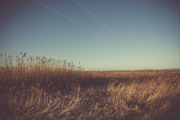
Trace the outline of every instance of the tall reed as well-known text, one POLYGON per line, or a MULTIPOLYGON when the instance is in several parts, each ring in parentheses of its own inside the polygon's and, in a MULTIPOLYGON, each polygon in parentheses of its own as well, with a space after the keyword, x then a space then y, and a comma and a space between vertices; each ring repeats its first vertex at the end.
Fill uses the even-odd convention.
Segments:
POLYGON ((93 71, 84 71, 80 66, 76 68, 73 62, 60 61, 43 57, 34 57, 30 56, 26 59, 26 53, 20 53, 20 58, 18 55, 14 61, 13 58, 13 54, 8 56, 0 54, 1 59, 0 64, 0 120, 13 120, 17 119, 22 120, 37 120, 41 119, 48 120, 56 120, 91 119, 101 119, 134 120, 177 120, 180 116, 179 114, 180 110, 180 72, 173 72, 154 70, 148 70, 148 69, 129 72, 127 71, 101 71, 97 72, 93 71))

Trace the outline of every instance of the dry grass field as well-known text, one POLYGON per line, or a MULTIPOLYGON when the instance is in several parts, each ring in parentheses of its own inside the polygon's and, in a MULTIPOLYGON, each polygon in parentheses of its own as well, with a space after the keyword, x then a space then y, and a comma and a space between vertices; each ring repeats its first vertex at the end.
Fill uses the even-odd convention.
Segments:
POLYGON ((87 72, 82 70, 81 67, 76 68, 72 63, 66 63, 66 61, 60 61, 44 58, 46 57, 32 57, 26 58, 26 53, 19 55, 21 56, 16 56, 16 63, 13 65, 13 55, 7 56, 1 54, 0 71, 0 120, 176 120, 180 119, 180 72, 173 72, 153 70, 144 70, 128 72, 124 71, 101 71, 97 72, 93 71, 87 72))

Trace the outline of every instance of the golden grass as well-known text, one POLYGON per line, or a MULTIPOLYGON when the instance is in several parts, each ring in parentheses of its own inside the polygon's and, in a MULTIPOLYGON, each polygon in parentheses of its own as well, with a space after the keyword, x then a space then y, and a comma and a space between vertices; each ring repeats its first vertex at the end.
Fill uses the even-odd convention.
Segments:
POLYGON ((178 120, 180 117, 180 72, 173 72, 153 70, 142 70, 130 72, 124 71, 102 71, 97 72, 93 71, 89 72, 83 71, 80 67, 76 68, 72 63, 66 63, 66 61, 59 61, 42 57, 30 57, 24 61, 26 57, 26 53, 20 53, 21 57, 16 56, 16 64, 13 64, 13 55, 9 56, 3 55, 1 53, 0 80, 0 119, 3 120, 70 120, 94 119, 103 120, 107 119, 118 120, 178 120))

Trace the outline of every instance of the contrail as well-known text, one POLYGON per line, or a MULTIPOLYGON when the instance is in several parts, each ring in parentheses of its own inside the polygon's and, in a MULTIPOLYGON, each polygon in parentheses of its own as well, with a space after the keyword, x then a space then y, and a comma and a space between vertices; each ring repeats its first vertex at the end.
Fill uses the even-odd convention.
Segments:
POLYGON ((76 24, 77 25, 78 25, 85 29, 98 36, 107 41, 112 42, 108 40, 102 36, 89 29, 78 23, 67 17, 61 13, 49 7, 38 1, 34 0, 34 1, 42 6, 43 6, 48 9, 54 12, 55 13, 56 13, 61 16, 76 24))
POLYGON ((78 2, 79 1, 73 0, 79 5, 87 12, 95 19, 108 30, 118 38, 120 39, 117 35, 104 24, 97 18, 89 11, 82 5, 78 2))

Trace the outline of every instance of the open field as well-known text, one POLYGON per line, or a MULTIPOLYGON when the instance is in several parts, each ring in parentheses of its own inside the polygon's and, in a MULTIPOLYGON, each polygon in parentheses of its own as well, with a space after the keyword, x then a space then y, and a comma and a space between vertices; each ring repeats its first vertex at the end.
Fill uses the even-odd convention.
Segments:
POLYGON ((124 71, 114 72, 103 71, 95 72, 94 71, 88 72, 83 71, 80 67, 76 68, 72 63, 67 63, 64 61, 60 61, 37 57, 36 58, 30 57, 26 59, 26 54, 21 54, 21 57, 16 56, 16 64, 12 63, 13 56, 6 56, 1 55, 0 78, 0 119, 3 120, 176 120, 180 119, 180 73, 175 71, 175 72, 152 70, 144 70, 128 72, 124 71))

